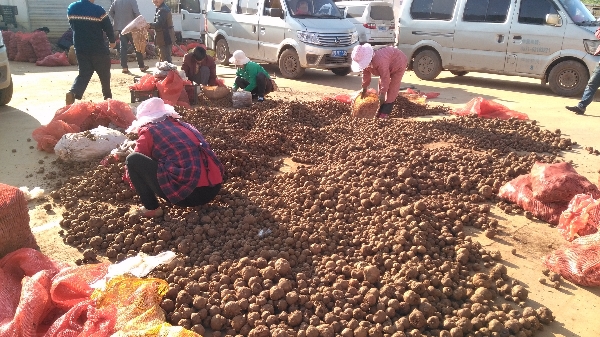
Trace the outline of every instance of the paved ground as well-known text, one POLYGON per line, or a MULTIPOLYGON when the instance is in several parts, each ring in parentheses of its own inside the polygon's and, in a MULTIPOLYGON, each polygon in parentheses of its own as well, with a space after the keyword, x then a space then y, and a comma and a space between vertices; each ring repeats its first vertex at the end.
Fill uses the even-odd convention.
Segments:
MULTIPOLYGON (((455 108, 463 105, 473 98, 479 96, 497 101, 538 121, 541 127, 551 130, 558 129, 580 145, 564 154, 564 158, 574 162, 577 170, 594 182, 598 182, 598 170, 600 166, 600 156, 590 155, 582 147, 600 147, 597 134, 600 130, 600 103, 592 103, 586 116, 577 116, 564 109, 565 105, 575 104, 578 98, 566 98, 554 96, 548 87, 541 86, 538 80, 481 74, 469 74, 460 78, 444 72, 436 81, 421 81, 408 71, 404 80, 405 85, 412 85, 425 92, 434 91, 442 93, 438 98, 431 100, 430 104, 442 104, 455 108)), ((504 230, 510 234, 494 241, 473 233, 486 246, 495 250, 500 250, 511 275, 522 282, 530 291, 529 304, 533 306, 548 306, 555 314, 558 320, 536 336, 600 337, 600 325, 596 322, 600 306, 600 288, 584 288, 566 282, 559 290, 541 285, 537 281, 541 274, 540 258, 565 242, 554 229, 543 223, 528 220, 521 216, 508 216, 502 213, 495 212, 504 230), (512 248, 517 248, 517 256, 510 253, 512 248)), ((8 106, 0 108, 0 182, 18 186, 40 186, 47 189, 47 182, 42 179, 43 174, 37 173, 40 167, 48 166, 54 156, 29 148, 37 144, 29 139, 34 128, 49 122, 57 109, 64 105, 64 96, 76 75, 76 67, 45 68, 26 63, 13 62, 12 66, 15 90, 12 102, 8 106)), ((310 70, 299 80, 276 79, 282 91, 276 94, 301 99, 315 99, 325 94, 346 92, 360 89, 360 77, 353 74, 342 78, 326 71, 310 70)), ((74 249, 64 245, 57 234, 60 215, 53 212, 47 212, 38 204, 30 203, 31 224, 43 252, 55 258, 72 261, 80 254, 74 249)), ((119 66, 113 65, 113 98, 129 102, 128 86, 133 82, 132 75, 121 74, 119 66)), ((98 101, 102 99, 98 79, 94 76, 84 99, 98 101)), ((224 77, 228 86, 233 83, 234 69, 230 67, 218 67, 219 76, 224 77)), ((270 73, 276 73, 276 67, 267 67, 270 73)), ((136 73, 135 63, 130 63, 130 69, 136 73)))

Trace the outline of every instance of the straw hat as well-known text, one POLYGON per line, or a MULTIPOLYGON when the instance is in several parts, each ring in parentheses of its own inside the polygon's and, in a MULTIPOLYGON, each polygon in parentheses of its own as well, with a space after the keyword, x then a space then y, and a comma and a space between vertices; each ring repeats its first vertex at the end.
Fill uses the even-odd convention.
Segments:
POLYGON ((233 55, 229 60, 230 63, 232 63, 237 66, 241 66, 247 64, 250 60, 245 54, 242 50, 236 50, 233 54, 233 55))
POLYGON ((359 45, 354 48, 351 55, 352 60, 351 69, 355 72, 359 72, 363 70, 368 67, 373 57, 374 51, 371 45, 367 43, 363 45, 359 45))
POLYGON ((137 108, 137 114, 136 118, 125 132, 137 132, 139 128, 149 123, 155 123, 163 120, 167 117, 180 118, 182 117, 174 110, 173 106, 164 103, 164 102, 161 98, 153 97, 142 102, 137 108))

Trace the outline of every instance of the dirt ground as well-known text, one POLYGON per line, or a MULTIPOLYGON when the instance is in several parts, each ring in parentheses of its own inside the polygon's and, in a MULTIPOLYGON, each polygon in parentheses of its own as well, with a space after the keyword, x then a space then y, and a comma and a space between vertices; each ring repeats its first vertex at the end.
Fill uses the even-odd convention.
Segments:
MULTIPOLYGON (((460 78, 444 72, 436 81, 421 81, 408 71, 403 84, 411 85, 424 92, 440 92, 439 97, 428 102, 433 105, 443 104, 452 108, 460 107, 473 98, 479 96, 497 101, 538 121, 541 127, 554 131, 559 129, 579 145, 561 155, 567 160, 572 160, 577 171, 592 181, 597 183, 600 156, 589 154, 585 147, 600 147, 597 134, 600 129, 600 104, 596 102, 589 107, 586 116, 577 116, 565 110, 563 106, 575 104, 578 98, 555 97, 547 86, 541 86, 538 80, 482 74, 468 74, 460 78)), ((535 307, 546 306, 554 312, 556 320, 535 336, 600 337, 600 326, 597 322, 597 316, 600 311, 600 288, 581 287, 564 281, 559 290, 541 284, 537 281, 542 275, 541 257, 566 243, 557 230, 539 221, 531 221, 520 215, 508 215, 497 209, 493 210, 502 227, 502 233, 491 241, 474 229, 471 234, 488 248, 502 252, 502 262, 508 267, 510 275, 520 281, 530 292, 527 305, 535 307), (515 247, 516 255, 510 254, 515 247)), ((35 150, 36 143, 31 139, 31 132, 36 128, 49 122, 57 109, 63 106, 65 95, 78 72, 75 66, 52 68, 38 67, 33 64, 15 62, 11 64, 14 84, 13 101, 7 107, 0 107, 0 182, 16 186, 41 187, 50 192, 52 185, 44 177, 44 173, 52 169, 51 162, 56 156, 35 150)), ((326 71, 310 70, 299 80, 276 79, 281 90, 271 96, 289 99, 318 99, 327 94, 346 93, 361 88, 361 80, 355 73, 342 78, 326 71)), ((47 212, 42 206, 51 200, 43 198, 30 203, 30 224, 43 252, 54 258, 70 262, 80 257, 80 253, 74 248, 64 245, 58 233, 61 209, 55 208, 47 212)), ((130 96, 128 86, 133 83, 133 75, 122 74, 119 65, 113 65, 112 76, 113 99, 129 102, 130 96)), ((92 79, 85 96, 85 100, 100 101, 102 97, 97 76, 92 79)), ((230 86, 233 82, 235 68, 218 66, 217 72, 230 86)), ((141 75, 135 64, 129 63, 134 75, 141 75)), ((268 72, 277 74, 276 67, 266 66, 268 72)), ((181 64, 181 58, 174 58, 174 63, 181 64)), ((374 80, 371 86, 375 87, 378 81, 374 80)))

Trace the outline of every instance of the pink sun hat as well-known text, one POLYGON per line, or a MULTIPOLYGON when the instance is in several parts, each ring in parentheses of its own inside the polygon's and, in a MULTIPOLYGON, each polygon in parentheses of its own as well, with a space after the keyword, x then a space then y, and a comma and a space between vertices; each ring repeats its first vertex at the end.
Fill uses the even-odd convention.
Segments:
POLYGON ((352 60, 351 69, 355 72, 359 72, 365 69, 370 63, 373 57, 374 51, 371 45, 367 43, 363 45, 359 45, 354 48, 351 55, 352 60))

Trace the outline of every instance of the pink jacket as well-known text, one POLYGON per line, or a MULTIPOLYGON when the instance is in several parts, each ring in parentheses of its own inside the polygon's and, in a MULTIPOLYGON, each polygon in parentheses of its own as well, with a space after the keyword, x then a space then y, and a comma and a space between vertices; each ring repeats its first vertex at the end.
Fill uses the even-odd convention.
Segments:
POLYGON ((379 76, 379 94, 387 93, 393 74, 398 73, 403 75, 407 65, 407 57, 403 52, 396 48, 391 46, 375 50, 372 60, 369 66, 363 70, 362 83, 362 87, 365 88, 369 86, 371 81, 371 75, 379 76))

